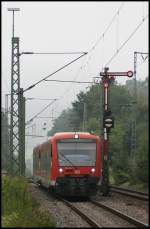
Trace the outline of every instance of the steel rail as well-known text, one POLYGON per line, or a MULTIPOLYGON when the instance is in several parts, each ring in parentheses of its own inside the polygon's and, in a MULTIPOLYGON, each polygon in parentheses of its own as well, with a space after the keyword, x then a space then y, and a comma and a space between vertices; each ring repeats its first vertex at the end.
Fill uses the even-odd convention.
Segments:
MULTIPOLYGON (((138 227, 149 227, 149 225, 142 222, 121 212, 120 211, 108 206, 94 200, 90 199, 90 202, 97 206, 105 209, 125 220, 133 224, 138 227)), ((76 207, 68 201, 57 195, 56 193, 52 192, 51 194, 56 198, 61 201, 69 207, 74 211, 87 222, 90 226, 98 228, 102 228, 102 226, 97 223, 92 219, 90 218, 85 214, 78 208, 76 207)), ((28 178, 27 181, 33 183, 34 183, 32 178, 28 178)))
MULTIPOLYGON (((56 193, 52 192, 51 191, 51 195, 52 195, 57 199, 61 201, 67 206, 73 210, 75 212, 83 219, 91 226, 95 228, 102 228, 102 226, 97 223, 92 219, 84 213, 78 208, 76 207, 68 201, 57 195, 56 193)), ((30 183, 34 183, 33 180, 34 179, 29 178, 26 180, 30 183)), ((43 190, 43 187, 42 188, 43 190)))
POLYGON ((141 192, 129 189, 122 188, 114 186, 108 186, 110 187, 110 191, 113 192, 119 193, 124 195, 133 197, 138 199, 145 200, 149 200, 148 193, 141 192))
POLYGON ((95 228, 102 228, 102 226, 97 223, 92 219, 84 213, 78 208, 72 204, 68 201, 56 195, 54 196, 61 201, 66 205, 69 207, 81 217, 83 218, 81 219, 83 219, 91 226, 95 228))
POLYGON ((136 219, 125 214, 121 212, 120 211, 108 206, 108 205, 103 204, 94 200, 90 200, 90 202, 97 206, 105 209, 118 216, 122 218, 138 227, 148 227, 148 225, 140 221, 139 221, 136 219))
POLYGON ((146 195, 144 196, 148 195, 148 193, 134 190, 121 187, 113 186, 115 185, 111 185, 108 187, 113 188, 120 190, 127 191, 138 194, 142 195, 146 195))

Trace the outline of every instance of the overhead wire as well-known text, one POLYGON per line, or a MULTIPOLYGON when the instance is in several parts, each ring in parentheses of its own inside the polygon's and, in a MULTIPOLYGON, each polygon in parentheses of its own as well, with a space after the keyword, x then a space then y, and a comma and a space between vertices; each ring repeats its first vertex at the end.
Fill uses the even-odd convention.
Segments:
POLYGON ((144 18, 144 1, 142 1, 142 18, 144 18))
MULTIPOLYGON (((104 32, 101 36, 92 47, 88 52, 88 56, 89 58, 89 53, 93 50, 94 50, 97 45, 98 45, 102 38, 104 43, 104 36, 112 24, 115 19, 118 14, 119 16, 119 13, 121 9, 123 6, 124 2, 123 2, 117 11, 117 12, 114 16, 104 32)), ((131 34, 127 40, 120 46, 107 63, 107 64, 104 65, 107 66, 117 55, 120 51, 131 38, 135 33, 138 29, 143 23, 148 16, 148 15, 142 19, 142 21, 131 34)), ((79 72, 83 69, 83 65, 79 68, 79 72)), ((62 99, 63 97, 62 95, 58 100, 62 99)), ((63 95, 67 92, 69 91, 67 89, 63 95)), ((77 77, 74 78, 77 78, 79 74, 78 73, 77 77)), ((45 78, 51 77, 49 76, 45 78)), ((42 79, 45 80, 45 79, 46 78, 42 79)), ((71 83, 73 83, 72 81, 71 83)))
MULTIPOLYGON (((45 80, 46 82, 46 79, 54 74, 59 71, 66 67, 70 64, 72 63, 83 56, 87 54, 93 50, 95 49, 95 48, 99 43, 102 38, 104 38, 104 36, 107 32, 111 26, 117 15, 119 11, 120 11, 124 4, 124 2, 122 2, 122 3, 117 11, 108 25, 103 33, 100 37, 94 44, 90 50, 89 49, 88 53, 84 52, 84 54, 74 60, 68 64, 59 69, 51 74, 47 76, 41 80, 27 88, 27 89, 24 90, 24 92, 31 89, 37 85, 38 84, 45 80)), ((80 71, 81 70, 83 69, 83 64, 79 69, 77 76, 76 75, 75 80, 78 76, 80 71)), ((70 52, 70 54, 72 53, 76 54, 80 52, 70 52)), ((59 98, 63 98, 63 96, 62 96, 59 98)), ((45 54, 46 53, 42 53, 41 54, 45 54)), ((65 53, 61 53, 59 54, 63 54, 65 53)), ((40 53, 38 53, 36 54, 40 54, 40 53)), ((91 58, 91 57, 92 56, 88 57, 91 58)), ((66 92, 65 90, 65 92, 64 95, 66 92)), ((67 91, 68 93, 68 90, 67 91)))
MULTIPOLYGON (((108 25, 104 31, 98 39, 94 44, 88 51, 87 57, 88 59, 89 53, 93 50, 94 50, 99 43, 104 37, 104 36, 107 32, 111 26, 115 19, 118 14, 118 12, 120 12, 124 4, 124 2, 122 2, 117 11, 112 18, 108 25)), ((78 76, 80 72, 80 70, 83 70, 83 67, 86 61, 86 59, 84 62, 79 69, 79 70, 76 77, 75 76, 74 81, 78 76)), ((92 56, 89 57, 90 59, 91 57, 92 56)))
POLYGON ((102 50, 102 69, 104 64, 104 58, 105 54, 104 51, 105 50, 104 46, 105 48, 104 44, 105 46, 104 39, 104 35, 103 37, 102 50))
MULTIPOLYGON (((148 15, 144 17, 143 16, 142 20, 130 35, 127 40, 125 40, 119 48, 118 50, 117 48, 117 50, 110 59, 105 65, 105 67, 112 62, 112 61, 122 49, 131 38, 136 32, 143 23, 148 16, 148 15)), ((94 50, 97 44, 98 46, 98 44, 102 38, 104 39, 104 35, 108 30, 112 24, 112 23, 118 14, 119 17, 119 12, 123 6, 123 3, 122 3, 117 12, 112 19, 105 31, 102 35, 97 41, 93 47, 88 51, 88 56, 91 50, 92 52, 93 48, 94 50)), ((83 65, 80 68, 81 70, 83 65)), ((104 40, 102 41, 104 42, 104 40)), ((119 21, 119 18, 118 19, 119 21)), ((104 50, 103 51, 104 53, 104 50)), ((102 69, 103 71, 103 68, 102 69)))
MULTIPOLYGON (((86 53, 84 54, 76 59, 76 60, 83 56, 84 55, 88 54, 86 53)), ((60 96, 61 97, 56 100, 57 101, 63 98, 63 96, 60 96)), ((46 77, 42 80, 45 80, 46 82, 46 80, 49 76, 46 77)), ((28 124, 29 122, 29 121, 33 120, 35 117, 34 117, 27 122, 28 124)), ((68 88, 67 89, 65 92, 68 92, 68 90, 70 87, 68 88)), ((36 117, 40 114, 42 114, 40 113, 42 112, 38 113, 38 115, 36 115, 36 117)), ((79 68, 78 73, 80 70, 79 68)), ((62 94, 64 95, 66 93, 62 94)), ((75 61, 75 60, 74 59, 74 61, 75 61)), ((65 66, 66 66, 66 65, 65 64, 65 66)), ((26 90, 27 90, 27 89, 26 88, 26 90)), ((57 107, 58 107, 58 106, 57 105, 57 107)))
POLYGON ((61 70, 65 68, 71 64, 79 59, 87 54, 87 52, 86 52, 77 58, 68 63, 60 68, 49 75, 43 78, 39 81, 25 89, 23 92, 24 92, 31 89, 37 85, 38 84, 45 80, 51 76, 55 74, 61 70))
MULTIPOLYGON (((68 87, 65 89, 63 94, 58 98, 57 102, 63 99, 66 94, 67 93, 71 90, 71 86, 69 86, 73 84, 71 82, 68 87)), ((80 73, 81 69, 82 71, 83 63, 81 67, 80 65, 80 67, 77 71, 77 74, 76 72, 74 79, 73 77, 74 82, 78 77, 80 73)), ((55 109, 58 108, 59 105, 58 104, 55 108, 55 109)))
POLYGON ((27 126, 32 120, 33 122, 33 118, 34 119, 40 114, 53 104, 57 99, 55 99, 45 107, 39 112, 35 115, 28 121, 26 123, 27 126))
POLYGON ((122 2, 117 11, 112 18, 110 22, 104 31, 98 39, 94 44, 91 49, 90 48, 88 52, 89 60, 91 58, 93 54, 92 53, 89 57, 89 53, 93 51, 93 49, 94 51, 96 47, 102 39, 103 43, 104 42, 104 38, 106 34, 112 25, 116 18, 118 16, 124 5, 124 2, 122 2))
MULTIPOLYGON (((87 65, 88 63, 89 65, 89 61, 88 61, 91 57, 92 55, 89 54, 94 50, 101 40, 103 40, 103 44, 104 42, 104 37, 107 32, 113 23, 116 18, 118 14, 122 10, 124 3, 125 2, 122 2, 118 9, 117 10, 117 11, 112 18, 108 25, 104 31, 98 39, 94 44, 88 51, 87 55, 87 59, 84 59, 84 62, 80 67, 76 75, 73 79, 74 80, 76 80, 77 79, 79 75, 81 70, 83 70, 83 67, 87 65)), ((64 95, 70 91, 68 90, 72 89, 70 87, 66 89, 62 95, 58 100, 58 101, 63 98, 64 98, 64 95)), ((104 54, 104 48, 103 50, 103 56, 104 54)), ((99 76, 99 75, 100 74, 96 75, 99 76)))
POLYGON ((46 55, 44 54, 49 54, 56 55, 54 54, 58 55, 57 54, 61 55, 62 53, 62 55, 67 54, 85 54, 85 52, 32 52, 34 53, 30 52, 23 52, 20 54, 33 54, 44 55, 42 54, 46 55))
POLYGON ((124 3, 123 1, 115 14, 108 25, 105 30, 99 38, 88 52, 89 54, 94 48, 95 50, 95 48, 103 38, 113 23, 117 16, 121 10, 124 4, 124 3))
MULTIPOLYGON (((85 67, 89 62, 89 61, 91 58, 93 54, 90 55, 90 54, 94 49, 95 51, 96 46, 98 45, 101 40, 103 40, 103 44, 104 42, 104 37, 109 29, 112 25, 120 11, 122 10, 124 3, 125 2, 122 2, 116 13, 115 13, 110 22, 104 31, 98 39, 90 49, 88 50, 87 61, 85 59, 86 64, 85 62, 80 68, 82 70, 84 65, 85 67)), ((104 55, 104 47, 103 49, 103 57, 104 55)))
POLYGON ((89 83, 93 83, 90 81, 67 81, 63 80, 65 81, 61 80, 44 80, 46 81, 57 82, 66 83, 70 82, 68 83, 75 83, 82 84, 87 83, 85 84, 89 83))
POLYGON ((118 15, 116 23, 116 50, 118 50, 119 44, 119 12, 118 10, 118 15))
POLYGON ((126 44, 132 37, 137 31, 144 22, 148 16, 148 15, 144 17, 140 22, 129 36, 122 44, 119 48, 112 56, 109 60, 105 65, 105 67, 112 62, 112 61, 118 54, 126 44))

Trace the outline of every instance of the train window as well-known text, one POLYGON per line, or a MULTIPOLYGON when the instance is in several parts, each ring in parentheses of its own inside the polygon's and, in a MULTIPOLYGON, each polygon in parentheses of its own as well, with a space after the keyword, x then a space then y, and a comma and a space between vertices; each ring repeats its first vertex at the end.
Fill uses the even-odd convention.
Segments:
POLYGON ((95 166, 96 154, 96 142, 59 142, 57 143, 57 147, 58 159, 59 165, 64 166, 69 166, 72 164, 76 166, 95 166))

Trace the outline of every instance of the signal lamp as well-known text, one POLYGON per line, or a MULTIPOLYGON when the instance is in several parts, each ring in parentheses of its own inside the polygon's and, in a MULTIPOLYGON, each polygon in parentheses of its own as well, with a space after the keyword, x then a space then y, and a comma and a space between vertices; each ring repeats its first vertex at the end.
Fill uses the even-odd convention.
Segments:
POLYGON ((133 72, 132 71, 128 71, 127 74, 128 77, 132 77, 133 76, 133 72))

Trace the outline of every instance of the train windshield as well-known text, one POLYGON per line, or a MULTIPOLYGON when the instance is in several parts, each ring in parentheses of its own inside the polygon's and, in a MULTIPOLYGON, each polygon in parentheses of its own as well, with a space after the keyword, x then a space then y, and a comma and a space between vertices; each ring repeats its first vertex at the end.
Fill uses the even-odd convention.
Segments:
POLYGON ((96 156, 96 141, 94 140, 84 139, 86 140, 81 139, 77 141, 78 140, 73 141, 72 138, 69 142, 69 138, 68 140, 62 140, 57 143, 57 145, 58 161, 60 166, 95 166, 96 156))

